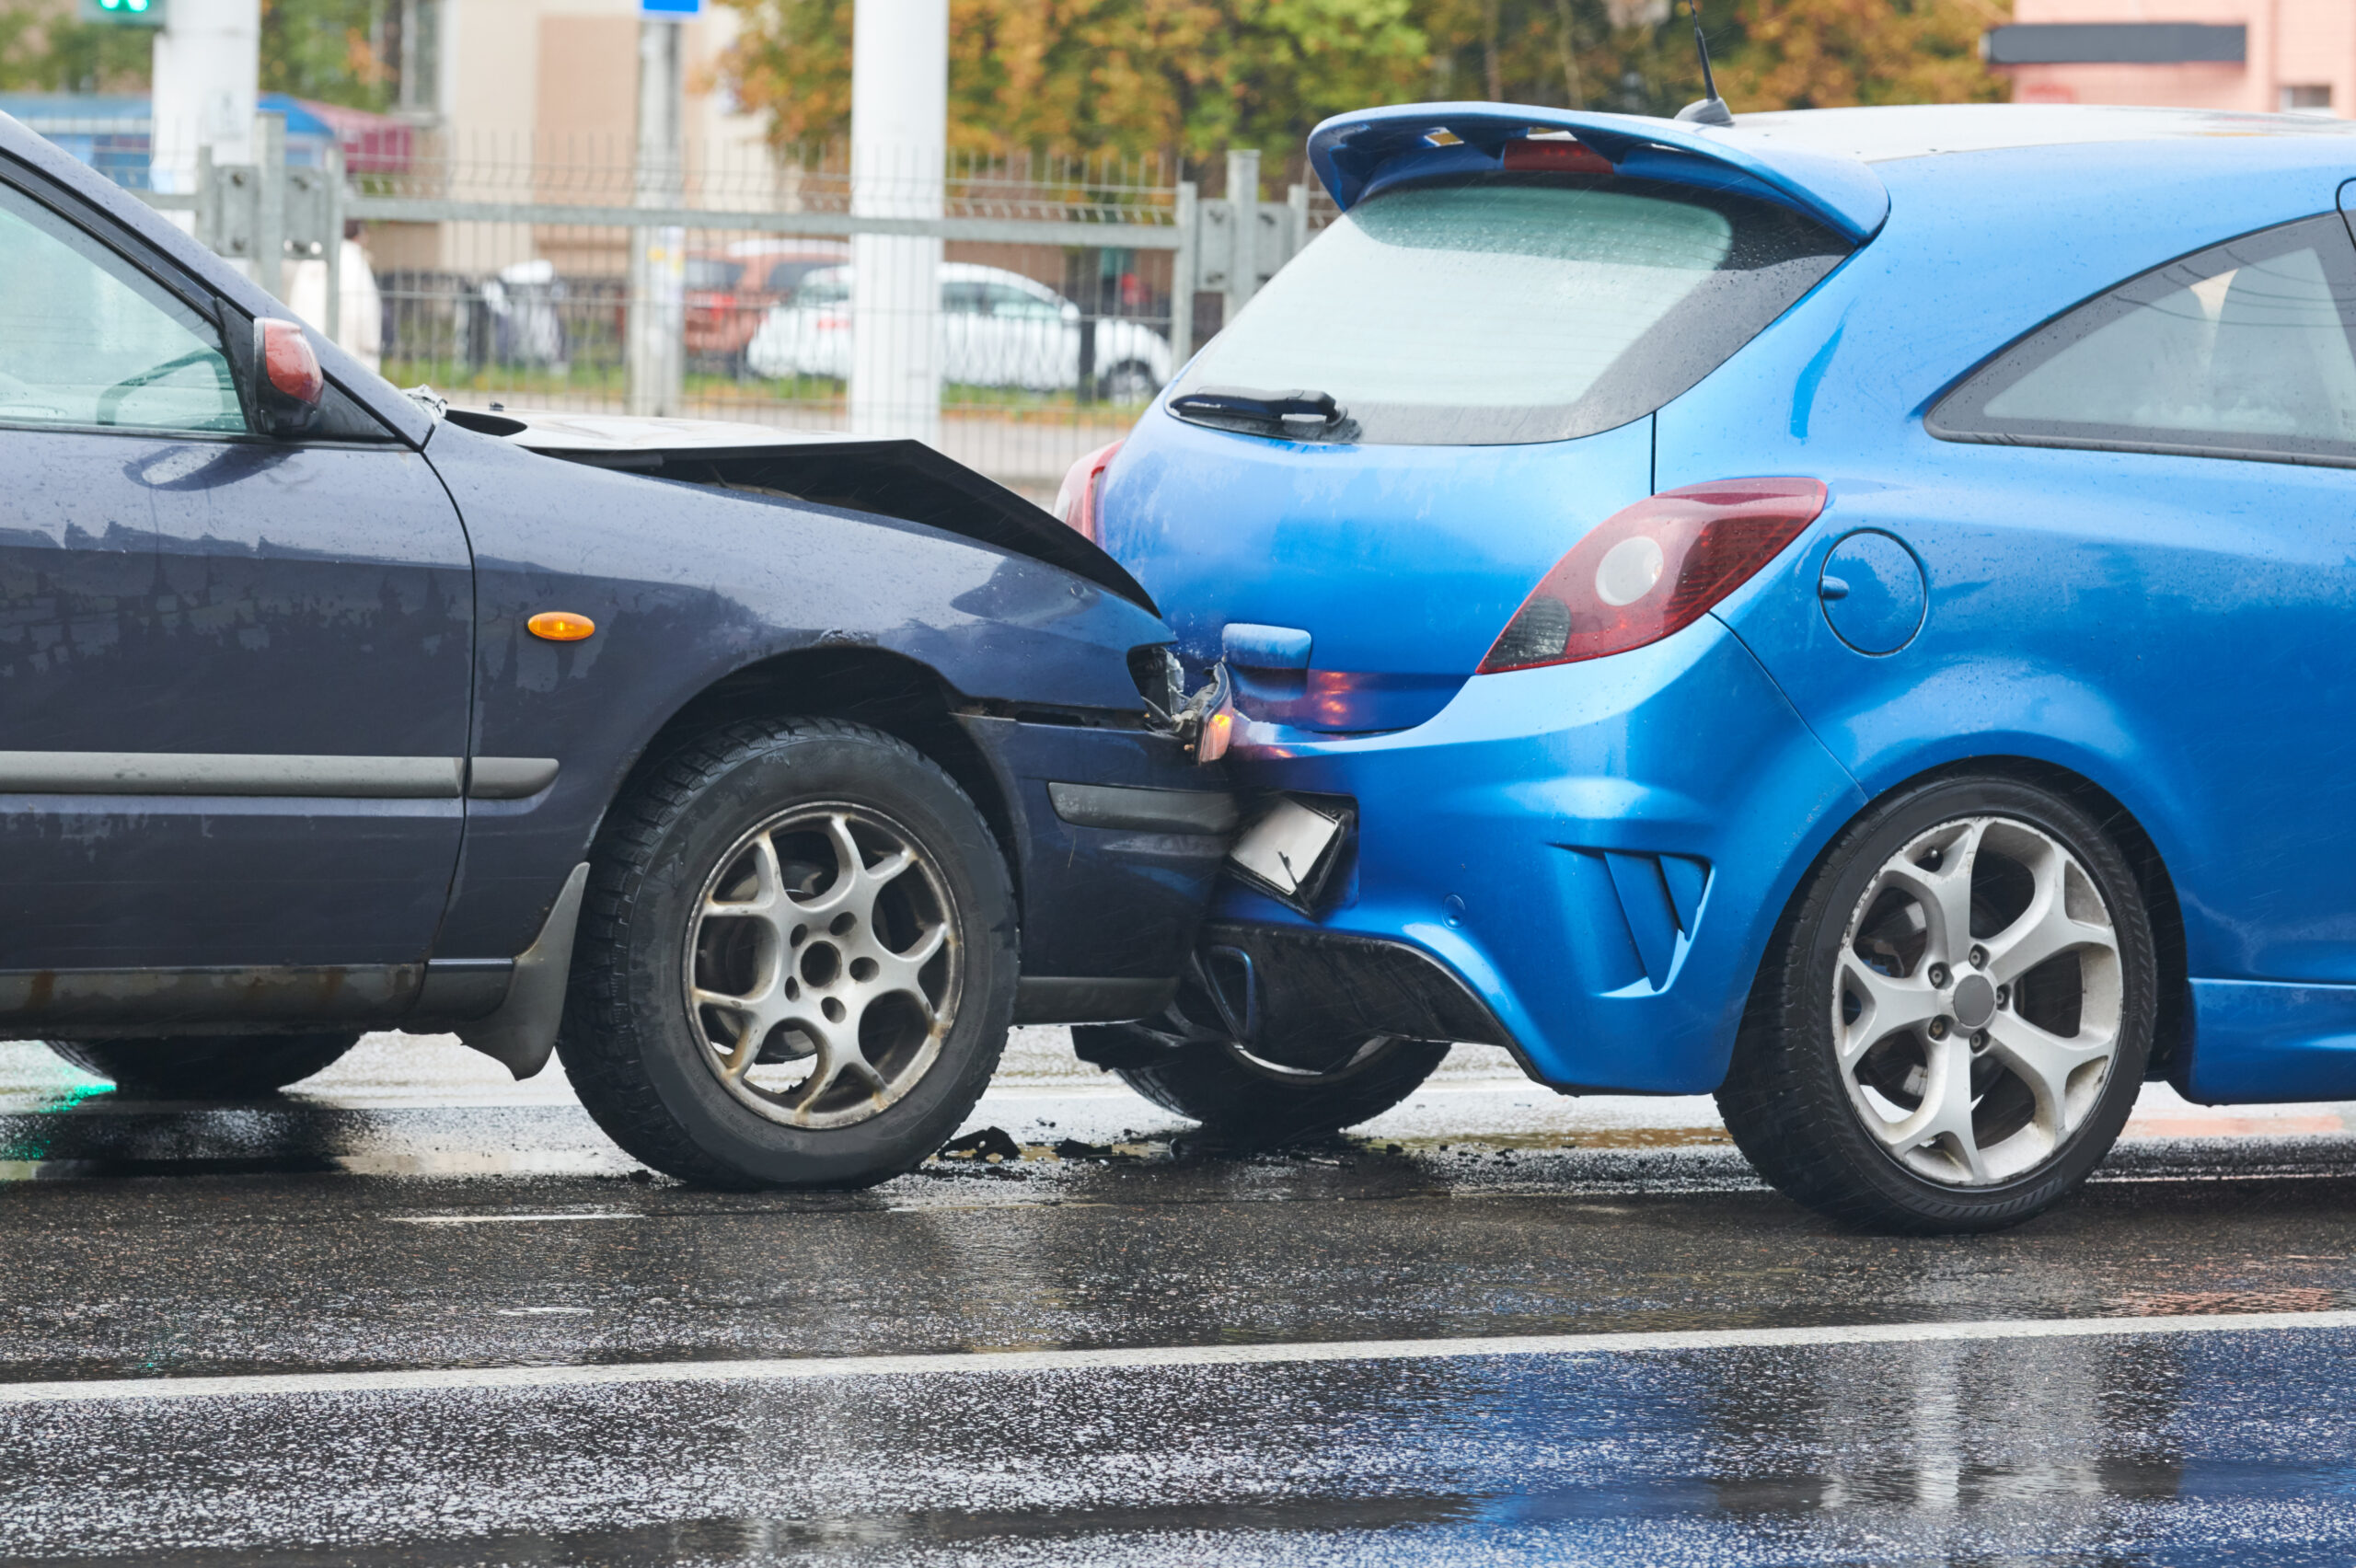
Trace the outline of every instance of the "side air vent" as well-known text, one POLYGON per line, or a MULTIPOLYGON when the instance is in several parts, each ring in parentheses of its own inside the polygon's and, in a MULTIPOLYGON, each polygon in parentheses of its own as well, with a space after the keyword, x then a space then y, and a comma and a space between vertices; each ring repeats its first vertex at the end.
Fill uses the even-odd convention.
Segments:
POLYGON ((1666 988, 1694 930, 1711 872, 1707 861, 1685 856, 1566 847, 1578 862, 1574 895, 1586 905, 1584 925, 1598 944, 1613 951, 1596 953, 1596 976, 1606 989, 1621 989, 1641 983, 1657 992, 1666 988))

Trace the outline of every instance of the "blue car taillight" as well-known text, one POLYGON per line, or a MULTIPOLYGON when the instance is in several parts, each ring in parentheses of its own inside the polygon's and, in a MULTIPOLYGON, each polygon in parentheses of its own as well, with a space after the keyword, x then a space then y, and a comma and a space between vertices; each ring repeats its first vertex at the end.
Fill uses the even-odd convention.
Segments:
POLYGON ((1505 628, 1478 668, 1485 674, 1580 661, 1624 651, 1658 640, 1692 623, 1792 542, 1822 511, 1828 493, 1820 480, 1802 478, 1762 478, 1727 480, 1662 491, 1622 510, 1596 527, 1548 571, 1505 628))

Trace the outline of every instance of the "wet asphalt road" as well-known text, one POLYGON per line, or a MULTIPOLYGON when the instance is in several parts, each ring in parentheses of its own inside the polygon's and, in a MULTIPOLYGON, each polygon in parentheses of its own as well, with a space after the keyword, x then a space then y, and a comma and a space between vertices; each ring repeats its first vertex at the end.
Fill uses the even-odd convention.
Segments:
POLYGON ((947 1160, 860 1195, 722 1196, 642 1178, 549 1080, 519 1086, 451 1044, 376 1040, 299 1091, 258 1107, 122 1104, 33 1047, 0 1047, 0 1560, 199 1563, 1275 1562, 2345 1562, 2356 1561, 2356 1406, 2344 1368, 2356 1347, 2355 1283, 2356 1106, 2205 1113, 2154 1090, 2102 1179, 2054 1215, 1994 1239, 1898 1241, 1839 1232, 1756 1185, 1701 1101, 1565 1101, 1500 1074, 1501 1057, 1467 1051, 1400 1113, 1333 1147, 1238 1158, 1190 1147, 1182 1125, 1074 1063, 1044 1031, 1029 1038, 972 1124, 1002 1126, 1025 1152, 1002 1165, 947 1160), (1465 1340, 1693 1332, 1671 1347, 1581 1339, 1464 1356, 1465 1340), (1150 1351, 1129 1365, 1092 1365, 1096 1350, 1150 1351), (1889 1325, 1932 1325, 1928 1339, 1888 1343, 1889 1325))

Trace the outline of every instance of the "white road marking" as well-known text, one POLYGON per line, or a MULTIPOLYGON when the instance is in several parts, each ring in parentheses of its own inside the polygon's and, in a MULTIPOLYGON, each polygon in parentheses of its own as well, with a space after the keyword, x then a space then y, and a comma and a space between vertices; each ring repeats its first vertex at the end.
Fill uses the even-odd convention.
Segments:
POLYGON ((642 1214, 621 1211, 557 1213, 492 1213, 464 1215, 396 1215, 384 1216, 388 1222, 436 1226, 508 1223, 622 1220, 634 1220, 645 1217, 642 1214))
POLYGON ((557 1366, 36 1382, 0 1384, 0 1405, 469 1389, 599 1388, 617 1385, 790 1381, 940 1374, 1019 1374, 1367 1361, 1394 1361, 2106 1337, 2138 1337, 2356 1328, 2356 1310, 2086 1319, 2037 1319, 1497 1337, 1180 1346, 1098 1350, 927 1354, 842 1357, 557 1366))

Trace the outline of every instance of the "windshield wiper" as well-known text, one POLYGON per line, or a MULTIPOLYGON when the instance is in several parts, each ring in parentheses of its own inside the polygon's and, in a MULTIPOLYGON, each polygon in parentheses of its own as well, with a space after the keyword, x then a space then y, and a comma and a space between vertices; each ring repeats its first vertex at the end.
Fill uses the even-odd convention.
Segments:
POLYGON ((1202 387, 1172 398, 1168 406, 1176 417, 1205 425, 1249 433, 1272 434, 1299 441, 1348 443, 1357 439, 1358 426, 1329 393, 1306 389, 1270 391, 1233 387, 1202 387))

